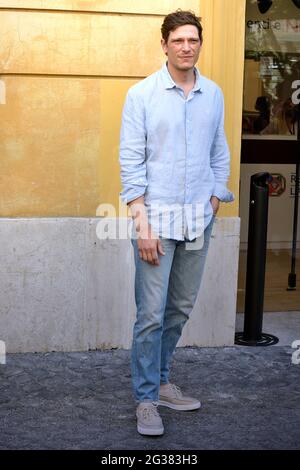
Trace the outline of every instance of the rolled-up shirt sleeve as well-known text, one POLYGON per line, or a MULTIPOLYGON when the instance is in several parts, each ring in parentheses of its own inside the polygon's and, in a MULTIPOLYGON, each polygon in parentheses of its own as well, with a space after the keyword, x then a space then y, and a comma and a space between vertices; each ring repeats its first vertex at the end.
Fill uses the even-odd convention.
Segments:
POLYGON ((212 196, 215 196, 223 202, 230 202, 234 200, 234 194, 228 190, 227 183, 230 172, 230 153, 224 130, 224 100, 222 91, 218 88, 219 93, 218 100, 218 108, 219 114, 218 121, 218 125, 212 146, 210 160, 215 179, 215 184, 212 196))
POLYGON ((128 203, 141 196, 144 195, 147 185, 145 156, 146 158, 146 139, 145 116, 144 106, 142 100, 134 90, 130 89, 127 95, 123 110, 120 140, 120 153, 119 158, 121 170, 122 191, 120 193, 121 198, 124 203, 128 203))

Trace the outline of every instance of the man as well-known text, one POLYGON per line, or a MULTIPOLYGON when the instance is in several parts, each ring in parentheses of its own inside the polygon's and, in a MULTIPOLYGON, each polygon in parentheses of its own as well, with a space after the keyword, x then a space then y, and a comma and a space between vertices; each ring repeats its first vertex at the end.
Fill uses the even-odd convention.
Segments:
POLYGON ((202 27, 199 19, 192 12, 179 10, 166 16, 161 29, 162 35, 161 44, 168 62, 157 72, 138 83, 129 90, 123 111, 120 150, 120 160, 123 189, 120 197, 130 206, 135 229, 132 241, 136 266, 135 293, 137 316, 133 333, 132 356, 132 376, 134 395, 138 404, 136 412, 138 433, 146 435, 161 435, 164 431, 162 420, 157 409, 157 404, 177 410, 194 410, 200 407, 199 399, 184 396, 178 386, 169 382, 169 367, 171 358, 184 326, 194 305, 200 285, 214 219, 219 207, 219 201, 233 201, 233 195, 226 189, 230 158, 223 127, 223 94, 216 84, 202 76, 195 67, 202 45, 202 27))

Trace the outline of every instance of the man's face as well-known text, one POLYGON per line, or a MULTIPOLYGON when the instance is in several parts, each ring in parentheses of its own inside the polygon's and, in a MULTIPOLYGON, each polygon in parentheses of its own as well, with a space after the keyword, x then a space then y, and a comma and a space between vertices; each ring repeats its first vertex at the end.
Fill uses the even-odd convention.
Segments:
POLYGON ((185 71, 189 70, 193 68, 198 59, 201 47, 197 26, 187 24, 179 27, 170 32, 167 43, 162 39, 161 44, 164 52, 168 58, 168 63, 178 70, 185 71))

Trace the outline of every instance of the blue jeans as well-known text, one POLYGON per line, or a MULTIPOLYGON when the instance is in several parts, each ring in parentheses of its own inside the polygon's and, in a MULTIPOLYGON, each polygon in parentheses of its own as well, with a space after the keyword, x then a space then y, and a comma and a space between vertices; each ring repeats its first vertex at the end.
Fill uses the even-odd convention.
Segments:
POLYGON ((159 255, 160 266, 154 266, 140 259, 138 252, 136 239, 132 239, 136 269, 135 282, 135 298, 137 310, 136 322, 134 326, 131 359, 132 380, 134 395, 137 402, 146 401, 158 401, 160 384, 169 383, 169 367, 171 358, 182 332, 183 327, 189 317, 194 305, 200 286, 214 220, 214 216, 205 230, 204 235, 203 246, 199 249, 186 249, 185 241, 178 241, 170 239, 160 238, 165 256, 159 255))

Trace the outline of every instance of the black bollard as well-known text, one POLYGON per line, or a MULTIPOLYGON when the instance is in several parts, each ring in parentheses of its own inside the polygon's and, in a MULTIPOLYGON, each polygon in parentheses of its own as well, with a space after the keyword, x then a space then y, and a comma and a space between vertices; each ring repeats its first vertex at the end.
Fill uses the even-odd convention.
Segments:
POLYGON ((251 176, 250 191, 249 219, 248 236, 247 268, 246 277, 245 307, 244 324, 244 332, 235 333, 235 344, 250 346, 266 346, 278 343, 278 338, 269 334, 262 333, 263 311, 265 272, 267 235, 268 217, 268 205, 269 193, 268 182, 273 179, 269 173, 258 173, 251 176))

